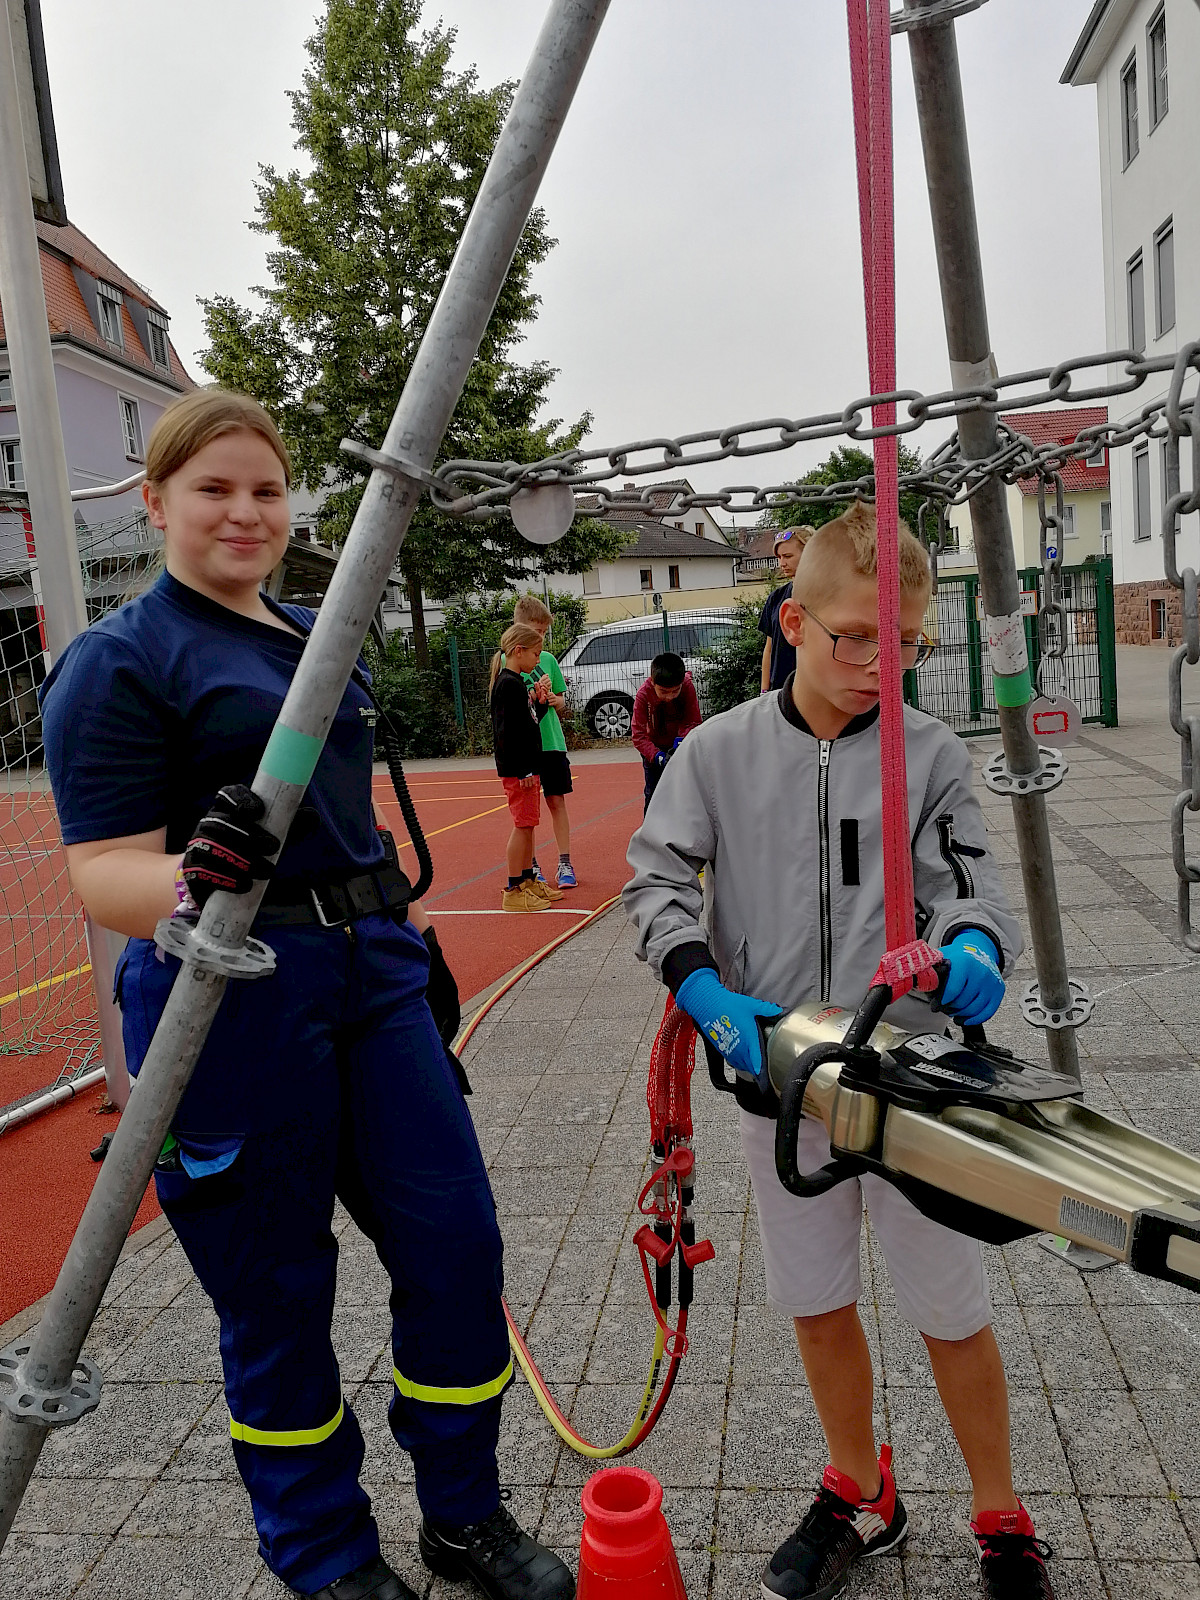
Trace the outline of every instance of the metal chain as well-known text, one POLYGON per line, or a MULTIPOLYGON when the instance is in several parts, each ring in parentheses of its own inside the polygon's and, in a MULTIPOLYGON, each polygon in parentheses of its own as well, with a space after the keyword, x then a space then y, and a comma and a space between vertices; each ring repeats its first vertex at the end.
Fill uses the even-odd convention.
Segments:
MULTIPOLYGON (((530 463, 454 460, 436 469, 440 487, 429 490, 435 505, 445 513, 475 521, 501 513, 518 488, 564 482, 585 499, 579 508, 602 517, 614 509, 652 512, 656 485, 647 485, 637 497, 611 486, 614 480, 669 472, 680 475, 704 464, 786 451, 802 443, 844 437, 862 444, 884 435, 906 435, 928 423, 976 411, 1015 413, 1052 404, 1079 405, 1133 393, 1155 375, 1176 371, 1175 357, 1147 358, 1131 350, 1117 350, 997 378, 991 383, 927 394, 907 389, 866 396, 849 403, 843 410, 796 419, 768 418, 699 433, 634 441, 609 449, 571 450, 530 463), (900 407, 896 422, 873 427, 868 420, 873 407, 891 403, 900 407), (1076 386, 1080 374, 1107 366, 1120 369, 1116 379, 1076 386)), ((998 423, 999 443, 992 456, 967 461, 955 434, 915 471, 901 474, 901 489, 950 504, 963 504, 992 477, 1010 484, 1059 472, 1069 461, 1090 459, 1136 439, 1168 437, 1167 402, 1150 402, 1130 424, 1102 423, 1085 428, 1071 444, 1050 441, 1035 445, 1009 421, 998 423)), ((694 491, 679 498, 673 509, 718 508, 733 515, 756 514, 788 506, 874 498, 872 475, 832 485, 810 486, 791 481, 763 487, 736 485, 709 492, 694 491)), ((1192 344, 1184 371, 1200 371, 1200 351, 1192 344)), ((1190 416, 1194 402, 1177 400, 1179 417, 1190 416)))
POLYGON ((1200 932, 1193 930, 1191 916, 1191 885, 1200 881, 1200 864, 1188 860, 1184 812, 1200 810, 1200 715, 1183 713, 1183 666, 1200 663, 1200 614, 1197 591, 1197 571, 1189 566, 1180 571, 1176 552, 1180 517, 1200 511, 1200 408, 1195 401, 1185 406, 1182 396, 1184 382, 1200 355, 1200 340, 1180 349, 1164 411, 1167 430, 1165 446, 1166 492, 1162 526, 1165 574, 1169 584, 1182 591, 1183 642, 1171 657, 1168 685, 1170 723, 1181 741, 1181 788, 1172 807, 1171 824, 1172 858, 1178 881, 1178 916, 1181 939, 1188 949, 1200 953, 1200 932), (1191 438, 1191 492, 1180 490, 1181 444, 1191 438))

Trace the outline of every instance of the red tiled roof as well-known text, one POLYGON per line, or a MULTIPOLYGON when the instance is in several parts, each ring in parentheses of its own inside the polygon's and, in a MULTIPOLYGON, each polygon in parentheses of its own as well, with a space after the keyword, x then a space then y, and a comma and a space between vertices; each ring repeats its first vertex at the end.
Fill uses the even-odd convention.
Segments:
MULTIPOLYGON (((140 371, 173 388, 189 391, 195 387, 170 340, 171 372, 166 374, 143 347, 127 305, 122 305, 123 350, 117 351, 103 339, 93 323, 71 269, 71 259, 89 273, 121 290, 124 296, 166 316, 162 306, 106 256, 71 223, 61 227, 39 222, 37 227, 40 243, 39 251, 50 336, 70 338, 110 358, 140 371)), ((0 309, 0 343, 5 342, 3 315, 0 309)))
MULTIPOLYGON (((1016 432, 1030 439, 1035 446, 1051 442, 1072 444, 1084 429, 1108 422, 1108 407, 1073 407, 1054 411, 1016 413, 1004 416, 999 419, 1016 432)), ((1079 493, 1107 489, 1110 484, 1108 451, 1104 450, 1102 463, 1090 463, 1076 459, 1069 460, 1062 469, 1065 493, 1079 493)), ((1037 479, 1020 479, 1020 487, 1023 494, 1032 495, 1037 493, 1037 479)))

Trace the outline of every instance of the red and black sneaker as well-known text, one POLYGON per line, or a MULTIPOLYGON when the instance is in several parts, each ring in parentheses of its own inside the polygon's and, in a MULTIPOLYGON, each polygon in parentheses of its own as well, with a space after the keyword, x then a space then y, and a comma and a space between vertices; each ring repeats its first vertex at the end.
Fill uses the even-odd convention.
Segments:
POLYGON ((970 1525, 978 1544, 982 1591, 987 1600, 1054 1600, 1054 1593, 1044 1559, 1052 1555, 1051 1547, 1036 1538, 1033 1523, 1026 1508, 1019 1503, 1018 1511, 982 1511, 970 1525))
POLYGON ((772 1556, 763 1571, 761 1584, 764 1600, 828 1600, 843 1588, 853 1561, 897 1548, 907 1534, 907 1514, 897 1495, 891 1469, 891 1446, 883 1445, 879 1460, 882 1486, 875 1500, 863 1500, 857 1483, 831 1466, 827 1467, 813 1504, 800 1525, 772 1556))

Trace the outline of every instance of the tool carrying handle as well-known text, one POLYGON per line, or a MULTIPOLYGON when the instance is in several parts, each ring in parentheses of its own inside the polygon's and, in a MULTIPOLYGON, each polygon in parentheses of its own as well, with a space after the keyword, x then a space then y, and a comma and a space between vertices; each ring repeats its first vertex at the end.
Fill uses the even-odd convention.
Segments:
POLYGON ((815 1172, 805 1174, 800 1172, 797 1159, 797 1144, 806 1088, 813 1071, 822 1064, 833 1061, 849 1063, 855 1054, 843 1043, 828 1042, 816 1044, 804 1052, 790 1071, 780 1094, 780 1111, 776 1128, 775 1153, 777 1173, 782 1184, 790 1193, 803 1197, 812 1197, 826 1192, 839 1184, 868 1170, 868 1166, 857 1158, 838 1156, 815 1172))
POLYGON ((418 900, 428 891, 433 879, 433 865, 430 851, 408 788, 401 758, 399 741, 392 723, 386 712, 375 701, 382 722, 384 753, 395 794, 417 858, 419 874, 411 892, 411 899, 418 900))

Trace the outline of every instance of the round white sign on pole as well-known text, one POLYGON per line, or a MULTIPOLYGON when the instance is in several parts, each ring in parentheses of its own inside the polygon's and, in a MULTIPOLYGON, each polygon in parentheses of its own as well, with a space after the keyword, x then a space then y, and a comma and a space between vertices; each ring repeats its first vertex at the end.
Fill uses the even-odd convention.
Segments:
POLYGON ((1054 697, 1040 696, 1030 703, 1026 712, 1027 726, 1037 744, 1057 748, 1066 748, 1076 742, 1082 723, 1081 713, 1075 702, 1065 695, 1054 697))
POLYGON ((514 525, 524 538, 531 543, 541 546, 552 544, 562 537, 570 528, 575 514, 574 496, 570 484, 558 482, 519 489, 511 498, 510 507, 514 525))

